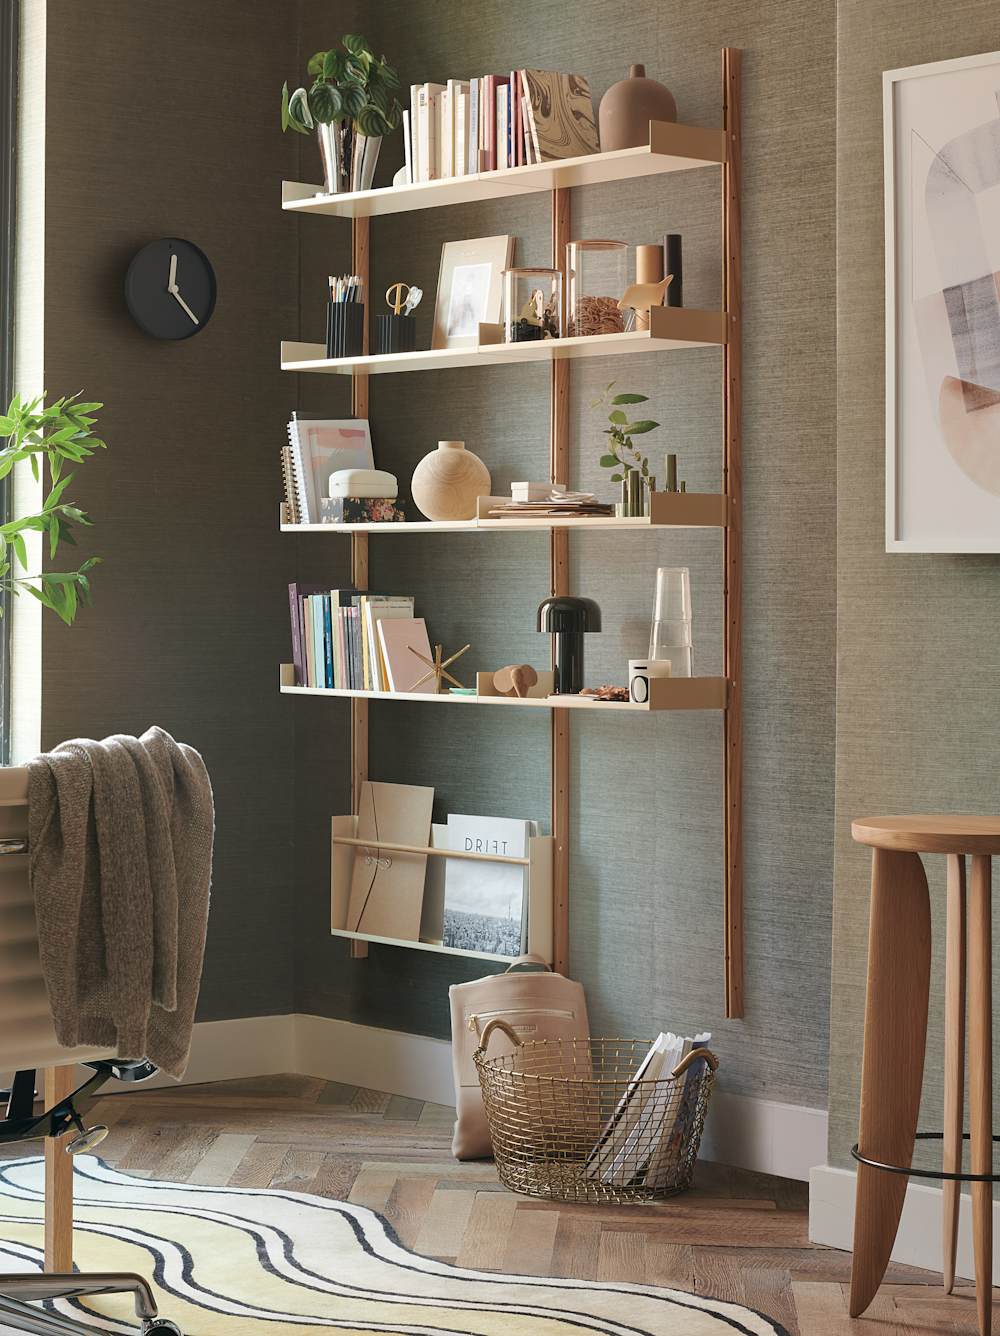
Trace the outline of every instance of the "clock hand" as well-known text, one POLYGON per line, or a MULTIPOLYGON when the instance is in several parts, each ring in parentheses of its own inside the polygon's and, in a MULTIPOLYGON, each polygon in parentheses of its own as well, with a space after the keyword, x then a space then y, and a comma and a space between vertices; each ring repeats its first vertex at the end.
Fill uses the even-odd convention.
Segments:
POLYGON ((169 292, 173 292, 176 287, 177 254, 173 253, 170 260, 169 275, 167 288, 169 292))
POLYGON ((176 284, 168 290, 196 326, 200 323, 197 317, 181 295, 179 290, 176 284))

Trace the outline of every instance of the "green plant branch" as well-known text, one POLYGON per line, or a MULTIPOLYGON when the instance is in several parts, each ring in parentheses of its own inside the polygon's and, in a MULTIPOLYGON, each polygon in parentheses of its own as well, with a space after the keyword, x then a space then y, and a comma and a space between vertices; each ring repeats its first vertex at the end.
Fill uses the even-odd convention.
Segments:
POLYGON ((65 463, 82 463, 107 444, 92 433, 100 403, 81 403, 77 395, 58 399, 46 407, 42 395, 29 402, 16 395, 0 421, 0 435, 7 440, 0 452, 0 479, 8 475, 18 462, 29 461, 35 479, 40 482, 42 468, 47 467, 50 485, 40 510, 0 524, 0 590, 17 597, 25 590, 69 625, 73 622, 80 604, 90 604, 91 594, 88 572, 101 560, 90 556, 74 571, 43 571, 18 575, 15 568, 28 572, 28 554, 25 535, 34 532, 48 536, 48 558, 54 561, 61 542, 76 547, 73 525, 91 526, 86 512, 63 498, 75 475, 61 476, 65 463))

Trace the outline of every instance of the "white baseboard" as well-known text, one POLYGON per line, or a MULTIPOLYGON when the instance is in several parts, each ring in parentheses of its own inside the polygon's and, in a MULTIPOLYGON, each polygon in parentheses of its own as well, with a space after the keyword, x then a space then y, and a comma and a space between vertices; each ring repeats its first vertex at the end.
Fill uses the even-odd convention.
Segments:
POLYGON ((364 1026, 341 1020, 299 1014, 295 1018, 295 1071, 351 1085, 359 1085, 411 1098, 449 1106, 455 1104, 450 1042, 424 1036, 364 1026))
POLYGON ((783 1103, 716 1090, 712 1096, 701 1152, 703 1158, 795 1180, 808 1181, 812 1167, 825 1159, 827 1150, 828 1114, 826 1110, 783 1103))
MULTIPOLYGON (((191 1059, 183 1084, 191 1084, 291 1072, 386 1091, 390 1093, 444 1105, 454 1104, 450 1045, 448 1041, 302 1014, 198 1023, 195 1027, 191 1059)), ((703 1158, 785 1177, 806 1180, 812 1166, 826 1159, 827 1111, 715 1091, 702 1144, 703 1158)), ((159 1076, 148 1083, 150 1087, 175 1084, 171 1078, 159 1076)))
MULTIPOLYGON (((850 1251, 853 1245, 853 1233, 856 1177, 854 1172, 821 1164, 810 1173, 810 1206, 809 1237, 811 1241, 850 1251)), ((934 1271, 942 1270, 942 1195, 940 1189, 919 1183, 909 1182, 892 1260, 901 1263, 934 1271)), ((964 1192, 961 1196, 956 1274, 966 1279, 974 1279, 970 1196, 964 1192)), ((1000 1203, 993 1202, 993 1239, 1000 1239, 1000 1203)), ((1000 1249, 994 1248, 993 1284, 1000 1284, 1000 1249)))

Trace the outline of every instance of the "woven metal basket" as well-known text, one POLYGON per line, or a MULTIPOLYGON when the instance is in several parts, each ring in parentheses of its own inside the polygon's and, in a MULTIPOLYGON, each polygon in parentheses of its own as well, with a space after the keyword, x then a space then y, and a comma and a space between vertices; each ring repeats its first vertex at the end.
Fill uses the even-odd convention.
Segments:
POLYGON ((521 1041, 514 1030, 499 1018, 485 1026, 475 1057, 500 1181, 514 1192, 553 1199, 623 1204, 659 1200, 687 1189, 691 1183, 718 1059, 702 1047, 688 1054, 669 1075, 637 1082, 634 1075, 649 1049, 650 1041, 615 1039, 521 1041), (490 1037, 499 1029, 514 1045, 513 1052, 490 1058, 486 1055, 490 1037))

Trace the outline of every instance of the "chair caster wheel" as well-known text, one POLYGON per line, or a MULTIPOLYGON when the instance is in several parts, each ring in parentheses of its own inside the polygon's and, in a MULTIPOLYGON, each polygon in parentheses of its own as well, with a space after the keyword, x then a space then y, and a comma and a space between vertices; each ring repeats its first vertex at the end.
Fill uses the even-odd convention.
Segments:
POLYGON ((72 1155, 81 1154, 92 1150, 108 1136, 109 1130, 106 1125, 96 1124, 89 1128, 81 1130, 79 1134, 70 1140, 65 1147, 65 1153, 72 1155))
POLYGON ((142 1336, 183 1336, 181 1329, 178 1325, 167 1319, 155 1318, 143 1321, 141 1327, 142 1336))

